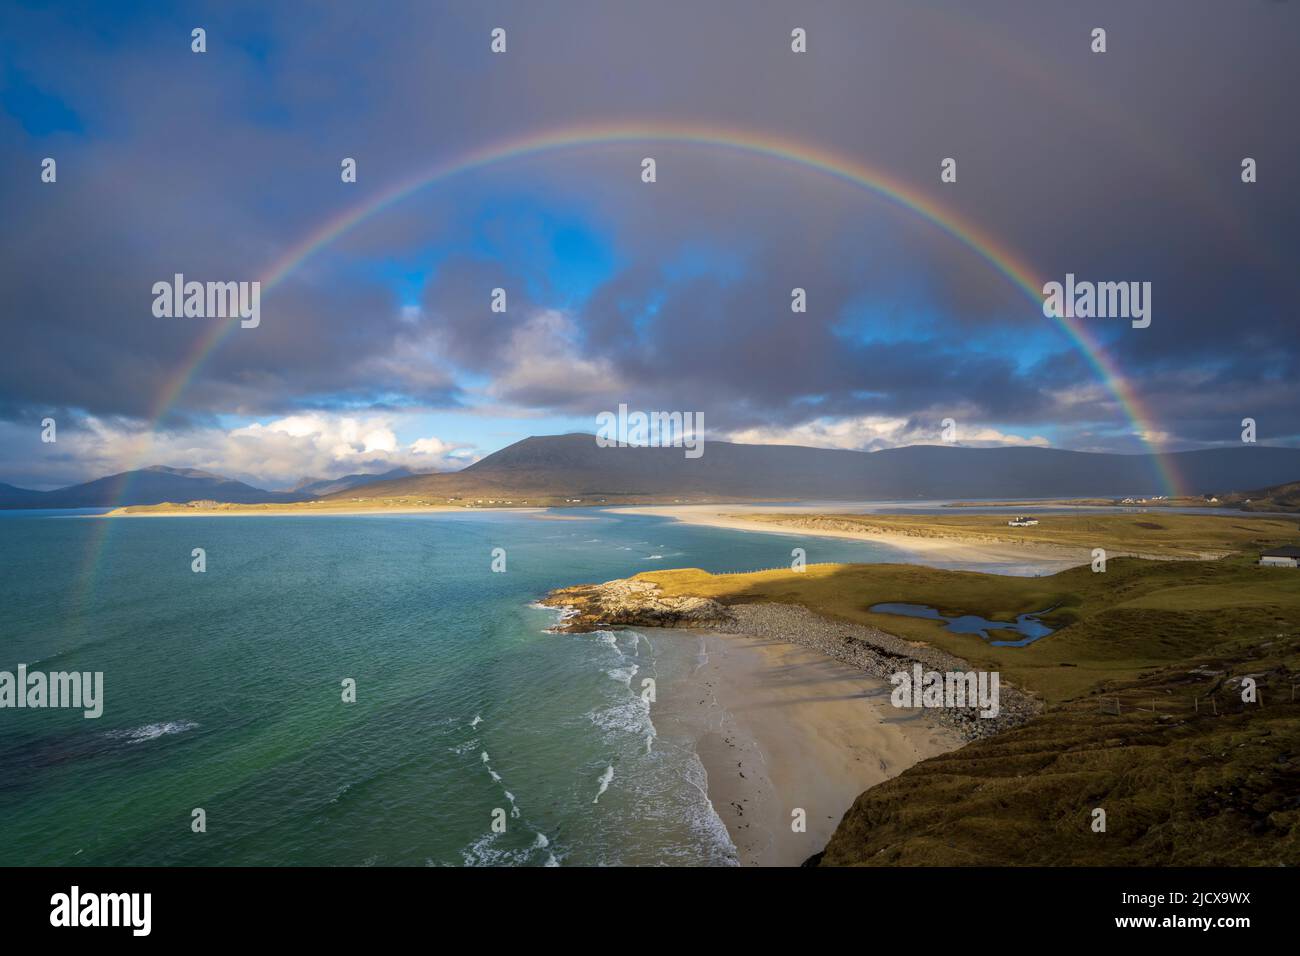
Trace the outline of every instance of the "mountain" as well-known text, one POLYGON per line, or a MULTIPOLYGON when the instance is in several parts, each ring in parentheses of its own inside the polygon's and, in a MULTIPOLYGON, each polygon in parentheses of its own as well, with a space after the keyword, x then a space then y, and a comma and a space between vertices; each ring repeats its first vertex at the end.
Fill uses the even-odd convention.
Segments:
POLYGON ((243 503, 284 502, 304 500, 312 496, 306 494, 269 492, 222 476, 199 470, 153 466, 146 468, 120 473, 80 484, 45 492, 0 485, 0 508, 78 508, 202 500, 243 503))
POLYGON ((1224 504, 1241 508, 1247 511, 1274 512, 1293 512, 1300 511, 1300 481, 1294 481, 1283 484, 1244 492, 1235 492, 1218 495, 1219 501, 1224 504))
MULTIPOLYGON (((677 500, 846 500, 1099 497, 1148 496, 1167 492, 1154 456, 1091 453, 1042 448, 966 448, 955 446, 914 446, 870 452, 706 441, 703 456, 688 460, 681 448, 601 448, 588 433, 526 438, 456 473, 413 474, 402 468, 379 474, 307 482, 291 492, 271 492, 209 472, 158 466, 126 472, 45 493, 0 483, 0 508, 73 508, 208 500, 237 503, 272 503, 346 497, 388 498, 409 497, 437 504, 452 499, 538 504, 660 502, 677 500)), ((1165 470, 1177 475, 1187 494, 1208 494, 1224 488, 1260 488, 1255 492, 1219 496, 1226 504, 1252 499, 1251 510, 1286 510, 1300 503, 1300 449, 1258 446, 1173 453, 1162 458, 1165 470)))
POLYGON ((1177 476, 1186 492, 1199 495, 1217 488, 1262 487, 1295 480, 1300 474, 1300 449, 1259 446, 1181 452, 1164 456, 1093 453, 1033 447, 967 448, 956 446, 913 446, 869 452, 787 446, 705 442, 701 458, 688 459, 681 448, 601 448, 589 433, 526 438, 456 473, 423 475, 373 483, 366 488, 366 498, 414 497, 436 502, 450 498, 528 499, 530 504, 581 498, 583 503, 684 498, 742 499, 867 500, 922 498, 1006 498, 1153 495, 1168 492, 1158 464, 1177 476))
MULTIPOLYGON (((40 497, 44 492, 21 488, 0 482, 0 508, 27 507, 26 503, 40 497)), ((35 508, 40 505, 30 505, 35 508)))
POLYGON ((419 474, 404 467, 398 467, 379 474, 352 474, 333 479, 305 479, 290 489, 294 493, 306 496, 323 496, 380 481, 409 477, 419 474))

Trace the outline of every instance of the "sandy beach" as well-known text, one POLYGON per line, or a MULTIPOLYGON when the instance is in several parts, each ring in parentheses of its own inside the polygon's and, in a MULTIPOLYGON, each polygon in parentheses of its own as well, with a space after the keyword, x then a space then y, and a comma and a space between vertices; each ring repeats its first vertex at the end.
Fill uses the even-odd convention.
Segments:
POLYGON ((920 713, 903 716, 889 704, 889 684, 808 647, 771 639, 713 632, 664 631, 660 636, 698 644, 697 667, 687 679, 662 688, 654 718, 664 731, 692 741, 706 771, 708 795, 736 845, 742 865, 796 866, 823 849, 841 818, 859 794, 924 759, 957 748, 963 742, 958 732, 920 713), (793 810, 806 811, 806 832, 792 830, 793 810))
MULTIPOLYGON (((1088 563, 1090 555, 1087 550, 1039 544, 1002 544, 947 538, 881 533, 864 533, 818 528, 783 527, 772 523, 745 519, 746 514, 791 513, 791 505, 734 505, 694 505, 638 506, 618 508, 618 512, 663 517, 688 523, 728 529, 807 537, 830 537, 876 542, 922 558, 927 562, 949 562, 965 564, 1028 565, 1044 570, 1053 571, 1088 563)), ((834 513, 834 508, 824 508, 820 513, 834 513)), ((907 560, 907 555, 900 555, 900 560, 907 560)))

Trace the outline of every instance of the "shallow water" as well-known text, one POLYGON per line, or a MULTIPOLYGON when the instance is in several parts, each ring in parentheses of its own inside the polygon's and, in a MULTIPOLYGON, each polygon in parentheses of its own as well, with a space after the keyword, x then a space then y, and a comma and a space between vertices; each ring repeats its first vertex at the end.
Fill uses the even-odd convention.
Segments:
POLYGON ((569 511, 587 521, 551 521, 517 513, 412 515, 97 519, 58 513, 0 512, 0 669, 100 671, 104 676, 104 716, 88 721, 79 710, 0 709, 0 864, 500 864, 729 863, 735 850, 703 793, 703 769, 691 749, 658 734, 640 693, 643 678, 669 681, 695 665, 690 645, 632 631, 578 635, 547 633, 555 614, 532 603, 551 588, 677 565, 731 572, 789 564, 792 546, 806 547, 809 561, 899 561, 902 553, 879 544, 726 531, 645 516, 569 511), (206 549, 207 572, 191 572, 191 551, 206 549), (341 680, 356 680, 357 702, 343 704, 341 680), (191 832, 193 809, 206 811, 207 833, 191 832), (506 573, 491 572, 492 550, 506 551, 506 573), (505 833, 492 831, 493 813, 505 821, 505 833))

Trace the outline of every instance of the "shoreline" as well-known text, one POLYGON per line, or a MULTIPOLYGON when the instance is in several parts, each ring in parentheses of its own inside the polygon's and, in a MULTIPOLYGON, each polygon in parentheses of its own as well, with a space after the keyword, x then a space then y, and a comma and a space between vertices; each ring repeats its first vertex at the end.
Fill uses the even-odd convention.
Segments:
POLYGON ((930 537, 915 535, 858 532, 823 528, 812 529, 768 523, 736 516, 735 512, 771 513, 783 510, 777 507, 735 505, 720 511, 714 506, 621 506, 617 512, 667 518, 685 523, 732 530, 810 537, 836 538, 878 543, 929 561, 950 561, 965 564, 1032 564, 1044 570, 1054 571, 1089 563, 1090 551, 1039 543, 1005 544, 981 542, 959 537, 930 537))
POLYGON ((655 719, 671 722, 675 735, 689 738, 706 772, 706 795, 731 835, 742 865, 799 865, 823 851, 841 820, 862 794, 916 764, 1025 723, 1042 712, 1042 704, 1007 681, 1001 682, 998 716, 981 718, 976 707, 895 708, 889 676, 917 665, 928 671, 970 671, 971 664, 934 646, 909 641, 874 627, 826 618, 801 606, 775 603, 723 605, 706 598, 665 598, 655 585, 633 579, 552 592, 539 603, 562 612, 556 629, 665 628, 691 633, 700 643, 699 663, 688 680, 661 688, 655 719), (793 810, 805 810, 806 830, 797 834, 791 827, 793 810))
POLYGON ((429 506, 425 507, 331 508, 270 508, 254 510, 218 509, 178 509, 171 511, 131 511, 123 509, 114 509, 103 514, 81 516, 91 518, 159 518, 182 517, 246 517, 279 516, 364 516, 399 514, 510 512, 515 513, 543 512, 549 509, 542 507, 467 508, 455 506, 429 506))
POLYGON ((959 734, 922 712, 901 716, 889 703, 890 685, 808 647, 778 639, 712 631, 660 632, 658 640, 699 641, 698 662, 690 676, 662 689, 654 718, 668 735, 686 739, 705 769, 707 798, 727 829, 742 866, 798 866, 824 849, 842 818, 860 794, 925 759, 953 751, 964 743, 959 734), (802 810, 803 831, 793 829, 794 813, 802 810))

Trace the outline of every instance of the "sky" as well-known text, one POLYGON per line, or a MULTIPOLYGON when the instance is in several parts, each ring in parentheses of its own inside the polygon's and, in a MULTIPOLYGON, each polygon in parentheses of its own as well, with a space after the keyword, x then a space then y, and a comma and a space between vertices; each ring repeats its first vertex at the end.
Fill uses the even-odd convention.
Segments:
POLYGON ((1264 444, 1300 445, 1296 298, 1300 290, 1300 124, 1294 123, 1300 5, 1286 0, 1053 3, 954 2, 546 2, 46 4, 10 0, 0 20, 0 482, 46 489, 150 464, 200 468, 272 488, 360 471, 457 469, 528 435, 596 430, 597 414, 619 408, 702 413, 708 439, 865 449, 938 442, 947 417, 965 445, 1029 444, 1102 451, 1180 450, 1239 444, 1247 416, 1264 444), (718 144, 666 140, 662 131, 685 126, 724 140, 779 140, 868 169, 1024 262, 1037 290, 1048 280, 1151 282, 1151 325, 1139 329, 1123 318, 1078 318, 1141 411, 1137 423, 1064 328, 973 246, 898 201, 809 166, 718 144), (155 316, 152 286, 178 273, 198 281, 263 281, 259 326, 233 329, 196 365, 216 318, 155 316), (644 132, 644 139, 589 141, 500 159, 431 181, 359 220, 277 277, 274 269, 331 222, 428 173, 514 142, 604 125, 644 132), (806 289, 807 312, 791 312, 791 289, 806 289), (1257 182, 1242 183, 1242 158, 1256 160, 1257 182), (956 182, 940 181, 942 159, 956 159, 956 182), (490 311, 492 289, 506 289, 506 312, 490 311), (357 182, 341 181, 343 158, 356 159, 357 182), (206 30, 206 53, 191 51, 193 28, 206 30), (793 29, 806 30, 807 52, 791 51, 793 29), (41 441, 44 419, 57 422, 57 442, 41 441), (41 181, 44 158, 56 159, 56 181, 41 181), (505 29, 506 52, 491 51, 493 29, 505 29), (642 181, 643 158, 656 160, 656 181, 642 181), (1106 52, 1091 50, 1096 27, 1106 29, 1106 52))

